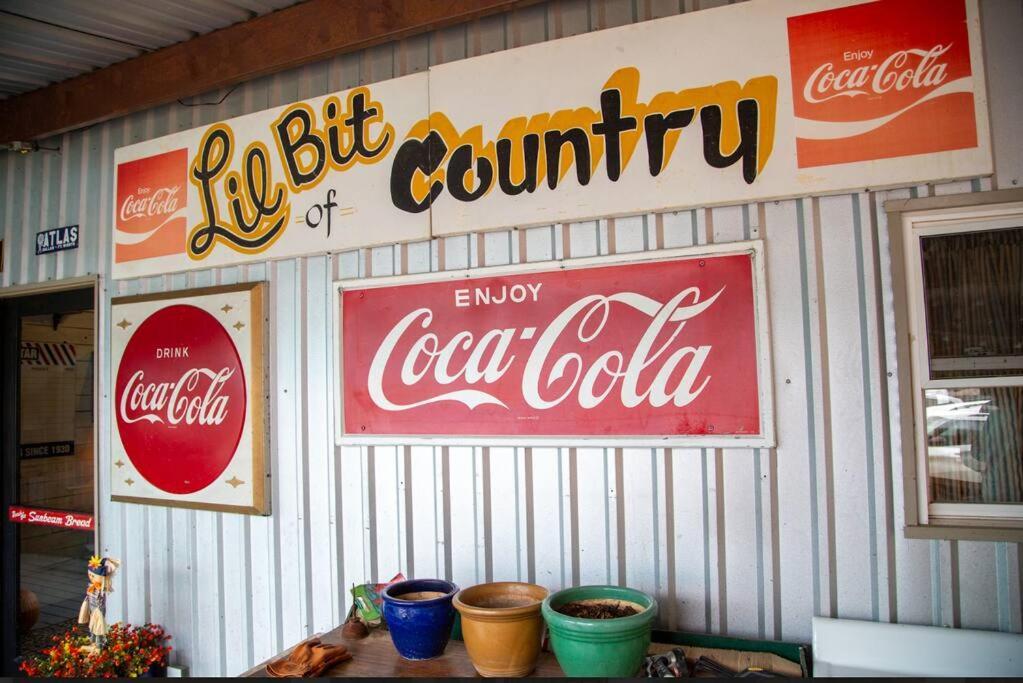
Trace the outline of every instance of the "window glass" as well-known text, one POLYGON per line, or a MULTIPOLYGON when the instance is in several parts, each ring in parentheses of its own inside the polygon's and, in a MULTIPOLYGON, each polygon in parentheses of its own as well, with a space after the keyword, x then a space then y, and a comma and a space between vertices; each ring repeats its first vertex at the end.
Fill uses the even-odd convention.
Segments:
POLYGON ((1023 226, 1013 228, 928 236, 921 239, 925 313, 931 380, 971 377, 999 377, 1023 375, 1023 226))
MULTIPOLYGON (((94 335, 92 310, 70 313, 25 316, 21 318, 18 448, 18 505, 59 519, 63 512, 94 514, 93 380, 94 335)), ((50 637, 75 625, 84 594, 87 561, 95 552, 93 531, 30 523, 18 524, 19 578, 19 600, 23 607, 19 617, 19 648, 22 655, 50 646, 50 637)))
POLYGON ((1023 386, 939 389, 925 390, 928 469, 931 503, 1023 503, 1023 386))

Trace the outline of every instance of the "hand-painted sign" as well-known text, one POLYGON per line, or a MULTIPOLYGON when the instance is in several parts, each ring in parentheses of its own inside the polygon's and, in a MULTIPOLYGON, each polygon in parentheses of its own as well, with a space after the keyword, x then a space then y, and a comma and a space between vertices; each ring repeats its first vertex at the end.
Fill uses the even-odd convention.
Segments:
POLYGON ((991 174, 992 168, 977 0, 792 0, 749 2, 630 25, 439 65, 424 73, 360 87, 119 149, 114 217, 114 277, 121 278, 391 243, 474 231, 887 186, 991 174))
POLYGON ((266 511, 265 488, 262 377, 262 284, 114 299, 112 343, 116 369, 111 409, 115 421, 111 470, 111 489, 115 500, 259 513, 266 511))
POLYGON ((9 506, 8 513, 8 520, 12 522, 87 531, 91 531, 95 528, 93 515, 75 512, 16 506, 9 506))
POLYGON ((264 111, 116 150, 117 177, 113 211, 114 277, 121 278, 308 254, 340 251, 373 244, 384 244, 427 239, 430 235, 428 214, 410 214, 395 207, 389 199, 390 176, 398 137, 428 115, 427 74, 420 73, 264 111))
POLYGON ((992 173, 976 3, 963 0, 882 0, 835 9, 849 0, 763 0, 681 15, 445 64, 430 71, 430 98, 433 136, 429 169, 440 171, 433 182, 432 231, 435 236, 513 226, 567 222, 587 218, 817 194, 992 173), (472 159, 472 198, 458 192, 465 170, 463 158, 472 159))
POLYGON ((54 252, 78 248, 79 240, 79 225, 71 225, 42 231, 36 234, 35 251, 37 256, 54 252))
POLYGON ((640 262, 600 261, 562 267, 548 263, 538 268, 485 270, 463 273, 341 282, 340 290, 341 420, 345 437, 409 435, 577 437, 621 438, 654 441, 661 439, 758 443, 770 442, 770 420, 765 418, 765 350, 760 340, 762 284, 758 281, 757 243, 744 243, 726 253, 703 253, 640 262))

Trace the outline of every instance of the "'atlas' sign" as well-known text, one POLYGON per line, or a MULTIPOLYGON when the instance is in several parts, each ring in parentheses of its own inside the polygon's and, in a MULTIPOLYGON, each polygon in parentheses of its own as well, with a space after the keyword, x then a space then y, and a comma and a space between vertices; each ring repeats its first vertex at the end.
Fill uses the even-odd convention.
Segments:
POLYGON ((42 231, 36 234, 35 255, 41 255, 71 249, 77 249, 79 244, 79 225, 71 225, 42 231))
POLYGON ((663 440, 763 444, 771 440, 762 316, 759 243, 744 244, 639 262, 603 258, 574 264, 476 270, 472 272, 342 282, 339 288, 343 437, 449 435, 453 437, 595 437, 650 442, 663 440))
POLYGON ((353 88, 117 149, 113 277, 124 278, 418 240, 463 233, 686 208, 902 185, 991 174, 992 167, 977 0, 880 0, 850 4, 849 0, 760 0, 633 24, 452 62, 412 75, 353 88))

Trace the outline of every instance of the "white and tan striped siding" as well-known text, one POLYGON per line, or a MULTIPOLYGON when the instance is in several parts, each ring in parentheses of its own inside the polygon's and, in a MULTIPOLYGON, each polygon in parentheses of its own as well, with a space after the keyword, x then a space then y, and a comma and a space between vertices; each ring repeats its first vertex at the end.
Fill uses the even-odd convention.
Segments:
MULTIPOLYGON (((235 674, 307 635, 339 624, 348 610, 350 584, 395 574, 448 577, 463 586, 487 580, 523 579, 555 588, 576 583, 625 583, 657 594, 665 627, 777 639, 808 641, 812 614, 1021 632, 1021 549, 1018 544, 905 540, 899 431, 889 258, 883 203, 887 198, 1011 187, 1023 180, 1023 125, 1020 121, 1023 3, 982 0, 997 168, 995 179, 686 211, 453 237, 419 243, 118 282, 103 279, 99 330, 101 407, 110 391, 109 300, 114 296, 254 280, 269 280, 273 515, 256 517, 108 502, 110 411, 100 411, 99 518, 101 551, 125 561, 110 607, 113 619, 162 622, 174 636, 177 661, 198 675, 235 674), (330 284, 336 279, 641 251, 752 238, 765 239, 779 447, 771 449, 662 449, 415 446, 334 447, 330 284)), ((121 145, 487 52, 716 4, 705 0, 570 0, 541 5, 256 80, 238 87, 116 120, 43 142, 61 151, 0 157, 0 217, 6 254, 2 286, 110 272, 109 223, 114 149, 121 145), (35 231, 76 222, 82 225, 80 249, 34 257, 35 231)))

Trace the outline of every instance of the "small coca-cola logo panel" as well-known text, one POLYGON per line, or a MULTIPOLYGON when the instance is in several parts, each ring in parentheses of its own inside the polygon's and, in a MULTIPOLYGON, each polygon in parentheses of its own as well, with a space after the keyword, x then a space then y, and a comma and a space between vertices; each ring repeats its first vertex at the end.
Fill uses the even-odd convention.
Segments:
POLYGON ((262 284, 256 283, 174 293, 118 298, 112 302, 110 335, 114 372, 110 404, 112 422, 110 475, 113 500, 199 507, 238 512, 264 512, 266 507, 263 463, 262 284))
POLYGON ((788 18, 788 31, 797 140, 798 167, 802 168, 977 147, 977 130, 965 0, 880 0, 788 18))
POLYGON ((344 287, 341 296, 344 432, 349 435, 585 436, 602 437, 756 436, 761 432, 754 261, 749 252, 609 265, 369 288, 344 287))
POLYGON ((187 194, 188 150, 183 148, 119 164, 117 170, 115 233, 115 261, 121 262, 173 255, 183 253, 187 224, 187 194))

